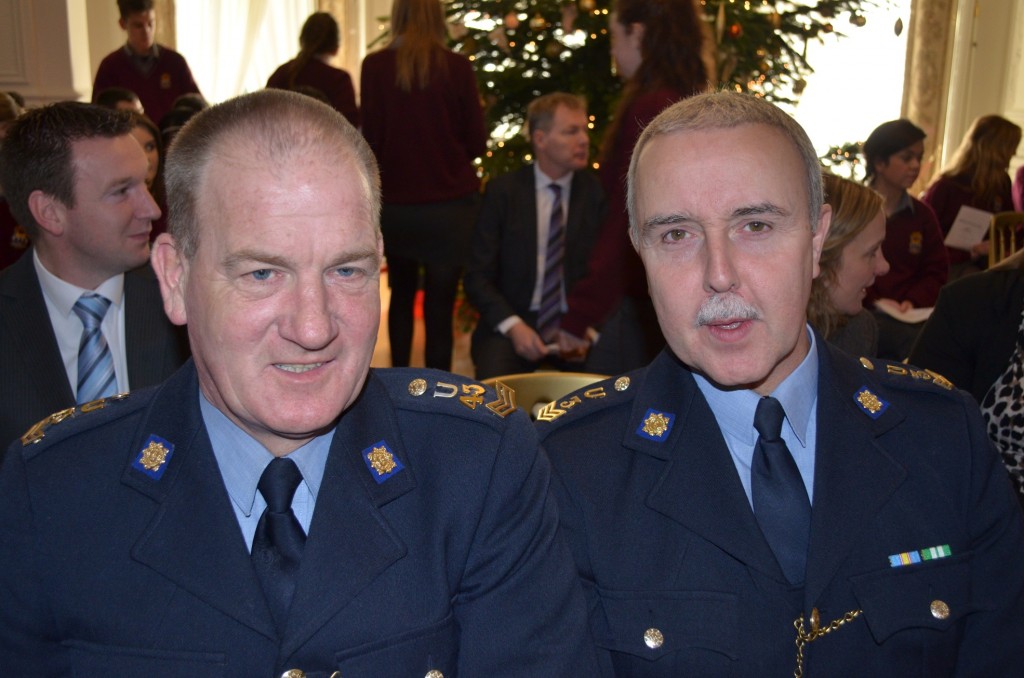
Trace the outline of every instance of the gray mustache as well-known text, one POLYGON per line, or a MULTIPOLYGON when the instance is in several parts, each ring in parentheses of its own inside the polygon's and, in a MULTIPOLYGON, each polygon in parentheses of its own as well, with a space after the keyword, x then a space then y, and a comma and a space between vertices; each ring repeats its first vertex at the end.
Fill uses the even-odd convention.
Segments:
POLYGON ((704 300, 698 312, 695 325, 698 327, 725 321, 748 320, 761 320, 761 314, 757 309, 734 294, 718 294, 704 300))

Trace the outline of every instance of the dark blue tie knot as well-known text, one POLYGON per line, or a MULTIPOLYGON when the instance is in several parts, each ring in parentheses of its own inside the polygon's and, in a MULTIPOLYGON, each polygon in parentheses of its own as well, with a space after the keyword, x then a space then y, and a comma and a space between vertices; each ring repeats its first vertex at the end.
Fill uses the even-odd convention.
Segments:
POLYGON ((285 513, 291 511, 291 504, 296 490, 302 479, 302 474, 293 460, 285 458, 276 458, 271 461, 262 474, 258 483, 258 489, 266 502, 268 509, 273 513, 285 513))
POLYGON ((781 404, 777 399, 767 396, 761 398, 757 405, 754 417, 754 426, 761 438, 766 442, 775 442, 781 439, 782 424, 785 417, 785 412, 781 404))

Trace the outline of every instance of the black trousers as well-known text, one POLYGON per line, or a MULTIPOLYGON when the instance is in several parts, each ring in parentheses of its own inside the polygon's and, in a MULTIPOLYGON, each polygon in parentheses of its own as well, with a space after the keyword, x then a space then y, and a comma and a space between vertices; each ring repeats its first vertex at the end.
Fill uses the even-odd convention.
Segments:
POLYGON ((453 342, 452 315, 459 281, 467 258, 480 202, 480 195, 476 192, 462 198, 446 202, 413 205, 383 204, 382 227, 391 296, 388 317, 388 329, 393 367, 410 365, 414 319, 414 303, 422 272, 424 294, 425 362, 427 367, 451 370, 453 342))

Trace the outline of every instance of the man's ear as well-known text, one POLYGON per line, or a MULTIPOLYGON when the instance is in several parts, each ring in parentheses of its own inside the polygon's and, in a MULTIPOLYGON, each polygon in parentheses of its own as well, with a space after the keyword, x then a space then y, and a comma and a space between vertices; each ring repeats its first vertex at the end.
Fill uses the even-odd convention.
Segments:
POLYGON ((64 232, 67 221, 68 207, 53 196, 47 194, 40 190, 35 190, 28 196, 28 207, 34 219, 41 229, 52 237, 60 237, 64 232))
POLYGON ((118 24, 122 30, 127 30, 127 23, 125 18, 119 18, 118 20, 118 24))
POLYGON ((818 218, 817 227, 812 237, 813 265, 813 273, 812 278, 817 278, 820 273, 820 256, 830 228, 832 215, 832 206, 826 203, 823 204, 818 218))
POLYGON ((158 278, 165 311, 171 322, 177 325, 185 325, 187 321, 185 301, 185 290, 188 274, 188 263, 181 254, 173 237, 166 233, 161 233, 155 240, 152 246, 151 259, 151 264, 158 278))

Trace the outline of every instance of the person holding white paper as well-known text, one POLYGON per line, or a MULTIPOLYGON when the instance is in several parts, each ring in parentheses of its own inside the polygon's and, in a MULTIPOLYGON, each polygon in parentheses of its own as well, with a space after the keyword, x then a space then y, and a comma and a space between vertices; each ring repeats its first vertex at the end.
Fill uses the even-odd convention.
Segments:
MULTIPOLYGON (((963 206, 967 206, 993 213, 1012 209, 1011 180, 1007 170, 1021 140, 1022 130, 1018 125, 997 115, 986 115, 975 119, 954 155, 952 161, 928 187, 922 195, 922 201, 933 207, 944 235, 949 233, 963 206)), ((966 250, 947 246, 950 265, 950 279, 954 280, 968 273, 986 268, 989 245, 986 239, 966 250)))

